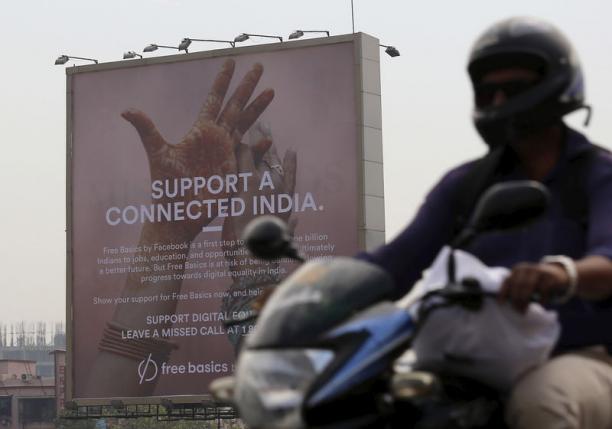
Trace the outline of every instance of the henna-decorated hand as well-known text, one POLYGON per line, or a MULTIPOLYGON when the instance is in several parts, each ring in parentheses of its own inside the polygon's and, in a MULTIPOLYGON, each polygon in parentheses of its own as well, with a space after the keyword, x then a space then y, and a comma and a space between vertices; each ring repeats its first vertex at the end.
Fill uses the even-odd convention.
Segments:
MULTIPOLYGON (((147 154, 152 181, 220 175, 235 174, 237 170, 236 151, 243 135, 259 117, 273 99, 275 92, 271 89, 263 90, 250 104, 246 106, 263 72, 262 64, 256 64, 244 77, 222 110, 223 103, 234 72, 235 64, 230 58, 224 64, 222 69, 215 79, 211 90, 194 124, 182 140, 176 144, 170 144, 162 136, 150 118, 143 112, 133 109, 124 111, 121 116, 131 123, 137 131, 147 154)), ((176 235, 188 240, 194 239, 204 226, 213 220, 203 211, 201 218, 173 224, 176 235)), ((205 200, 220 197, 208 193, 205 187, 195 195, 176 196, 173 201, 205 200)), ((155 202, 161 203, 168 202, 167 196, 155 202)))

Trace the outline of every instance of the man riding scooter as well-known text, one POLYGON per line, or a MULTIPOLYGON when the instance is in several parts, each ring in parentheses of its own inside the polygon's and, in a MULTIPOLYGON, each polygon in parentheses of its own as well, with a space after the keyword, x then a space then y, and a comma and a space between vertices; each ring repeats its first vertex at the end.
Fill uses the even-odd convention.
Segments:
POLYGON ((551 209, 543 219, 520 231, 484 234, 465 249, 490 266, 505 266, 512 270, 502 285, 500 301, 523 313, 534 298, 558 312, 562 330, 553 359, 521 377, 510 393, 506 406, 506 421, 511 428, 576 428, 603 429, 612 427, 612 329, 612 230, 612 155, 594 145, 583 135, 565 125, 562 119, 566 113, 586 108, 582 70, 576 54, 566 38, 553 25, 531 18, 511 18, 490 26, 475 42, 469 57, 468 70, 474 90, 473 122, 489 149, 486 156, 451 169, 430 192, 413 221, 394 240, 365 257, 390 273, 398 286, 397 295, 403 295, 431 263, 442 246, 453 238, 466 222, 480 194, 492 184, 508 180, 529 179, 545 183, 552 195, 551 209))

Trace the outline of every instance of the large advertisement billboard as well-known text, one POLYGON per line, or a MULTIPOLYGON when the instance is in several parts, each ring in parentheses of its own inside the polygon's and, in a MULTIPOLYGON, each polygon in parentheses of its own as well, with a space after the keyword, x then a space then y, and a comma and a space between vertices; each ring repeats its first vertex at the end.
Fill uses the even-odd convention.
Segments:
POLYGON ((353 254, 362 247, 364 226, 362 158, 359 142, 363 140, 359 65, 353 38, 333 43, 298 45, 294 48, 240 49, 172 57, 168 60, 83 68, 68 72, 69 270, 69 395, 75 399, 191 397, 207 394, 207 387, 213 379, 231 374, 238 345, 253 326, 249 320, 257 297, 297 267, 293 262, 267 263, 251 258, 241 243, 241 231, 257 215, 272 214, 289 222, 297 245, 308 258, 353 254))

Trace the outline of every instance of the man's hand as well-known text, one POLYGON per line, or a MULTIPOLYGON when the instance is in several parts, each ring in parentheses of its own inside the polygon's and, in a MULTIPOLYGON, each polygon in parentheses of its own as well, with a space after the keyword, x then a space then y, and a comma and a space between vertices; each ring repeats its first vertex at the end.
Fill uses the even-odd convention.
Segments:
MULTIPOLYGON (((183 177, 208 177, 215 175, 235 174, 237 170, 236 149, 243 135, 259 117, 274 98, 274 90, 267 89, 260 93, 250 104, 246 106, 263 72, 262 64, 255 64, 242 80, 223 108, 223 103, 234 72, 235 64, 230 58, 224 64, 222 69, 216 78, 204 104, 194 124, 179 144, 170 144, 162 136, 152 121, 145 113, 133 109, 124 111, 121 116, 131 123, 137 131, 147 154, 152 181, 159 180, 171 180, 183 177)), ((181 222, 177 234, 191 241, 211 219, 203 216, 198 219, 181 222)), ((196 195, 177 196, 174 201, 204 200, 219 197, 211 195, 204 189, 196 195)), ((167 202, 168 198, 162 198, 158 202, 162 203, 167 202)))
POLYGON ((562 266, 557 264, 543 263, 522 263, 516 265, 503 283, 499 295, 500 302, 510 302, 519 312, 524 313, 531 301, 535 300, 544 304, 552 302, 557 297, 562 296, 566 293, 570 280, 568 274, 562 266))

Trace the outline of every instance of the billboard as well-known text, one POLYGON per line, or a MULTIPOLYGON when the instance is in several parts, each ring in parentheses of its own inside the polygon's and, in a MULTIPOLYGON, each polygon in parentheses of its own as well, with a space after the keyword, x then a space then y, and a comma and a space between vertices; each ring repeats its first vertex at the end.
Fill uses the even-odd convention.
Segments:
POLYGON ((69 382, 67 388, 69 398, 98 404, 115 397, 140 402, 172 397, 182 402, 205 395, 212 379, 232 374, 237 347, 252 327, 253 302, 262 292, 297 268, 293 262, 265 263, 250 257, 240 239, 242 229, 254 217, 267 213, 283 218, 293 228, 296 244, 308 258, 350 255, 384 237, 380 135, 380 98, 378 74, 378 42, 372 37, 360 35, 233 49, 68 69, 68 274, 69 382))

